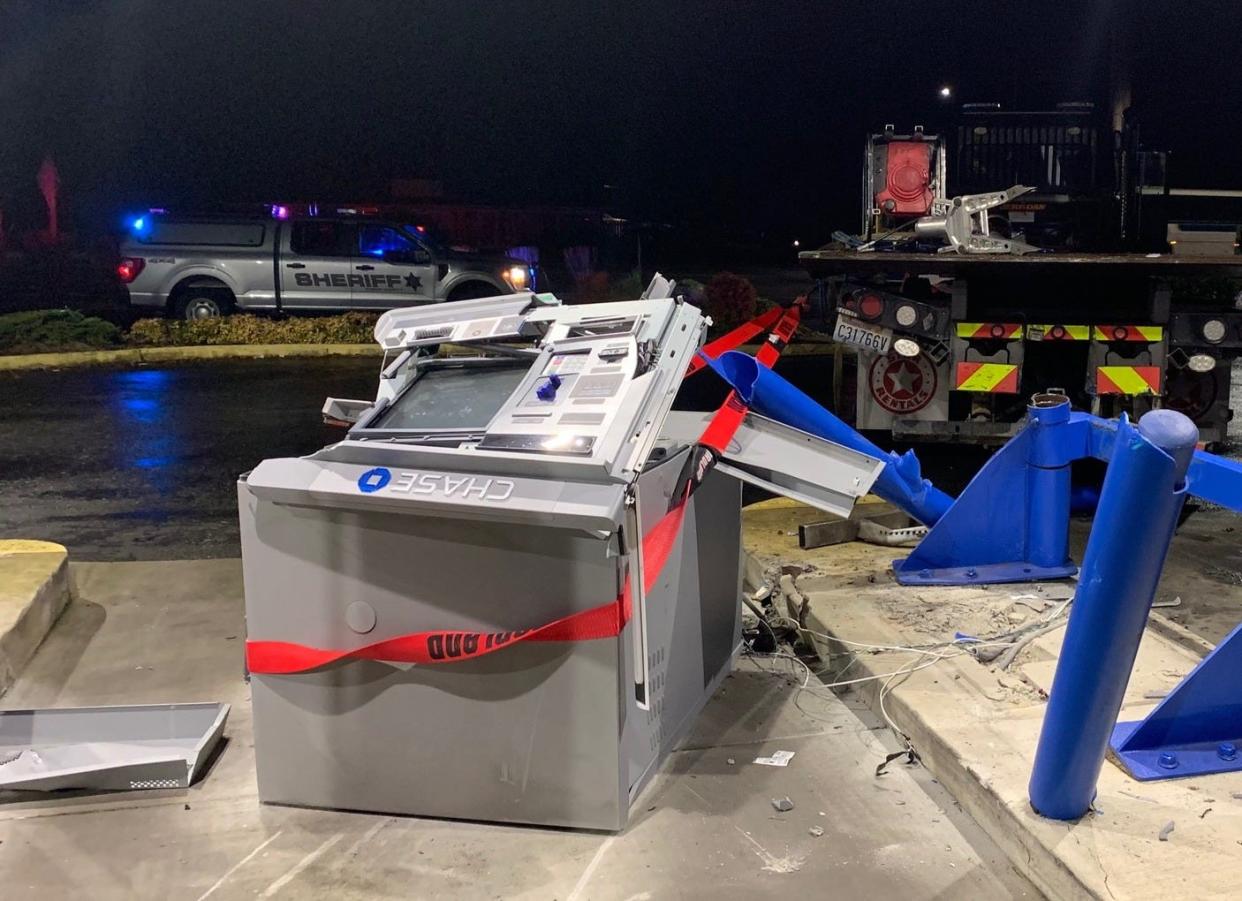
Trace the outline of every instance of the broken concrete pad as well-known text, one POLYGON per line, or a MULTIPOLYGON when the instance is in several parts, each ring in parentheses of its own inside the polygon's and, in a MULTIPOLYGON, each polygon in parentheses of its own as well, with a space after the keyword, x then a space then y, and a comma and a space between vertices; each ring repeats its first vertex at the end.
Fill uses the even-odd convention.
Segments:
POLYGON ((49 631, 69 601, 68 556, 65 547, 50 542, 26 540, 0 540, 0 695, 10 687, 49 631))
MULTIPOLYGON (((1233 795, 1242 792, 1242 773, 1138 783, 1111 762, 1103 764, 1095 812, 1069 823, 1045 819, 1031 809, 1026 792, 1063 628, 1033 641, 1004 673, 965 654, 949 657, 903 677, 878 679, 858 685, 875 709, 884 689, 884 711, 910 739, 926 765, 1002 848, 1016 867, 1052 898, 1236 897, 1242 854, 1242 805, 1233 795), (1163 832, 1171 820, 1177 831, 1163 832)), ((1013 599, 1031 590, 1031 586, 976 588, 901 587, 893 581, 889 565, 893 550, 855 545, 783 554, 782 563, 812 564, 817 573, 798 577, 798 587, 811 601, 810 628, 853 641, 904 646, 951 640, 956 630, 983 637, 1009 631, 1021 620, 1041 615, 1013 599), (843 569, 837 557, 846 550, 857 571, 845 578, 818 575, 843 569)), ((1160 630, 1148 627, 1127 689, 1120 720, 1140 720, 1156 703, 1146 694, 1166 691, 1198 662, 1198 655, 1160 630)), ((927 661, 917 653, 859 654, 846 678, 886 674, 927 661)))

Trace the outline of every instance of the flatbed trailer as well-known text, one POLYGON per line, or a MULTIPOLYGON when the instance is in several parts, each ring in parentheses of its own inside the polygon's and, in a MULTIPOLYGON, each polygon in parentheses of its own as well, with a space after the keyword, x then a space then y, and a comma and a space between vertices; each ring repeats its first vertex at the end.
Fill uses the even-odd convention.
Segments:
POLYGON ((833 338, 858 353, 855 389, 842 395, 844 411, 861 430, 889 432, 896 439, 998 444, 1015 434, 1031 393, 1062 389, 1078 407, 1103 416, 1138 415, 1158 406, 1177 409, 1196 421, 1204 444, 1224 442, 1228 430, 1231 365, 1242 353, 1242 297, 1234 280, 1242 280, 1242 256, 1192 257, 1158 254, 1039 253, 1023 255, 927 254, 824 249, 801 252, 800 264, 816 280, 815 305, 833 338))

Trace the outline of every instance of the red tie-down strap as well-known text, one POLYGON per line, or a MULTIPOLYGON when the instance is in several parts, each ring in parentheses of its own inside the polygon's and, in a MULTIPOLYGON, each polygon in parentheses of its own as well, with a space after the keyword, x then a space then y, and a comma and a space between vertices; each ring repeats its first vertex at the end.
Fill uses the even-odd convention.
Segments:
MULTIPOLYGON (((723 454, 748 412, 748 406, 736 392, 731 390, 725 401, 712 418, 692 451, 683 475, 687 485, 683 496, 687 496, 699 486, 723 454)), ((766 368, 771 368, 791 339, 800 322, 801 304, 797 302, 783 311, 767 339, 755 356, 756 361, 766 368)))
MULTIPOLYGON (((618 636, 630 617, 632 606, 628 576, 619 598, 591 609, 578 612, 536 628, 503 632, 483 632, 440 630, 410 633, 354 649, 322 649, 290 642, 251 640, 245 645, 249 672, 261 674, 289 674, 303 672, 346 660, 372 660, 426 665, 460 661, 484 656, 519 642, 577 642, 618 636)), ((645 536, 642 543, 645 591, 652 590, 671 552, 683 524, 686 508, 684 502, 667 513, 645 536)))
MULTIPOLYGON (((247 668, 254 674, 286 674, 301 673, 346 660, 369 660, 427 665, 459 661, 483 656, 520 642, 572 642, 617 637, 631 617, 632 601, 628 574, 620 597, 595 607, 528 630, 493 632, 438 630, 410 633, 353 649, 323 649, 291 642, 252 640, 246 642, 247 668)), ((644 577, 644 594, 650 592, 658 580, 682 527, 689 497, 710 471, 746 415, 747 406, 732 392, 708 424, 688 462, 690 466, 683 489, 675 492, 673 506, 643 538, 641 547, 644 577)), ((800 316, 800 307, 795 304, 772 318, 776 324, 756 358, 763 366, 772 366, 796 329, 800 316)))
POLYGON ((704 345, 689 366, 685 374, 687 378, 706 366, 706 360, 711 360, 730 350, 735 349, 764 331, 772 328, 782 316, 782 308, 773 307, 722 336, 704 345))

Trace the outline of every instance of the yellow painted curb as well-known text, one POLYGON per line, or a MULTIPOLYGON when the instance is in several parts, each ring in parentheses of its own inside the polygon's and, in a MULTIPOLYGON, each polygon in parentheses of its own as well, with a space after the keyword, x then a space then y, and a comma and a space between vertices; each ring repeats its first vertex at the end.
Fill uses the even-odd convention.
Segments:
POLYGON ((0 696, 4 693, 14 682, 70 601, 67 550, 59 544, 36 540, 0 540, 0 696))
POLYGON ((66 547, 56 543, 47 541, 26 539, 0 539, 0 556, 6 556, 16 554, 41 553, 67 553, 66 547))

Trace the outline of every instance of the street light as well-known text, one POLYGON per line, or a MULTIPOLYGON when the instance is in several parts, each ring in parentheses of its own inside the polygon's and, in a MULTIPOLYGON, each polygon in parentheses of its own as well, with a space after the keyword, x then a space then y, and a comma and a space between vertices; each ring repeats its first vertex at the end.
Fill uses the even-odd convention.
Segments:
POLYGON ((939 95, 942 100, 949 100, 952 96, 952 88, 948 85, 944 85, 939 90, 939 95))

